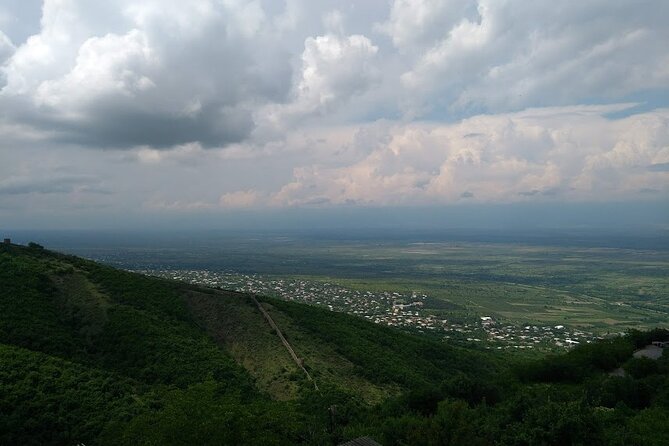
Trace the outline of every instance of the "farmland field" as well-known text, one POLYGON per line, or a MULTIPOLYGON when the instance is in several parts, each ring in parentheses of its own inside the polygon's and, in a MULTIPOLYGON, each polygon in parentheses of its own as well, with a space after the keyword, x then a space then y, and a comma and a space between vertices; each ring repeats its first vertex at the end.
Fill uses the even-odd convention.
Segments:
POLYGON ((600 334, 621 332, 629 328, 644 328, 669 325, 669 251, 663 243, 643 240, 639 243, 603 242, 597 239, 569 238, 524 241, 510 240, 478 242, 463 238, 391 237, 361 237, 349 240, 333 237, 265 236, 226 236, 189 239, 160 240, 151 244, 115 243, 95 247, 71 244, 59 248, 128 269, 139 270, 186 270, 260 275, 268 280, 281 279, 306 280, 352 290, 426 295, 422 311, 452 320, 465 321, 487 316, 509 324, 565 325, 600 334))

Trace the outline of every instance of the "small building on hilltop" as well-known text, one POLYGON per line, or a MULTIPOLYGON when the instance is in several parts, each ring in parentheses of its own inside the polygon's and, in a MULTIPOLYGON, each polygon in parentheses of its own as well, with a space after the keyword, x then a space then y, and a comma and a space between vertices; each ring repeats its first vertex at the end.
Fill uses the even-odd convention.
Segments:
POLYGON ((10 245, 11 243, 11 239, 9 238, 4 238, 3 243, 5 245, 10 245))

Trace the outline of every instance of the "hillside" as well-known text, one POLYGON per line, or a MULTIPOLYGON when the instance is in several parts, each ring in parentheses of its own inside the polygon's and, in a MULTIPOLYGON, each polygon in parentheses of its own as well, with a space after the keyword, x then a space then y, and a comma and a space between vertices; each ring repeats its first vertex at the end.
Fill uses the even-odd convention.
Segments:
POLYGON ((465 350, 375 325, 361 319, 299 304, 258 297, 264 310, 269 314, 317 384, 318 390, 293 360, 251 295, 209 289, 139 275, 35 247, 0 246, 0 444, 333 444, 366 434, 385 444, 666 444, 669 434, 669 357, 650 363, 629 358, 635 346, 668 333, 642 334, 577 349, 566 355, 522 362, 484 352, 465 350), (622 365, 629 372, 626 378, 611 377, 604 372, 622 365))

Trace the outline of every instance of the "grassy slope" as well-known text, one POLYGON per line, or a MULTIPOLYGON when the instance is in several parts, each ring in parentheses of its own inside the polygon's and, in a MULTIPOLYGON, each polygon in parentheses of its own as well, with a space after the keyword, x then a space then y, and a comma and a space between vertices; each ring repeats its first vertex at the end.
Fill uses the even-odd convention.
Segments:
MULTIPOLYGON (((188 291, 187 296, 189 306, 199 322, 219 345, 223 347, 254 377, 259 388, 267 392, 274 398, 281 400, 295 399, 302 388, 311 386, 304 381, 304 375, 292 360, 274 332, 264 319, 253 301, 244 294, 216 291, 202 292, 188 291)), ((309 369, 320 386, 330 386, 355 393, 362 399, 368 402, 379 402, 384 396, 397 391, 396 386, 384 385, 377 385, 362 377, 351 362, 337 352, 327 343, 313 336, 286 314, 278 310, 266 301, 264 305, 298 354, 305 362, 305 366, 309 369)))

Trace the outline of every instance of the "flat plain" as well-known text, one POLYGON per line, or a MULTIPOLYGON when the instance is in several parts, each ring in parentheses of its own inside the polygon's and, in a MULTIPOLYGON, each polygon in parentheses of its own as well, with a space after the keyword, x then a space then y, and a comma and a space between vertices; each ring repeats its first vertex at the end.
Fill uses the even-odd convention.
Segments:
POLYGON ((669 251, 663 245, 656 249, 647 243, 640 247, 626 247, 570 240, 527 243, 517 242, 480 242, 453 240, 426 241, 413 239, 373 238, 352 240, 274 236, 270 237, 225 237, 204 242, 164 244, 158 243, 151 247, 142 246, 68 249, 72 252, 128 269, 139 270, 193 270, 260 275, 275 279, 300 279, 330 284, 353 290, 427 295, 422 311, 456 321, 474 320, 486 315, 509 324, 566 325, 599 334, 619 333, 631 328, 641 329, 669 325, 669 251))

